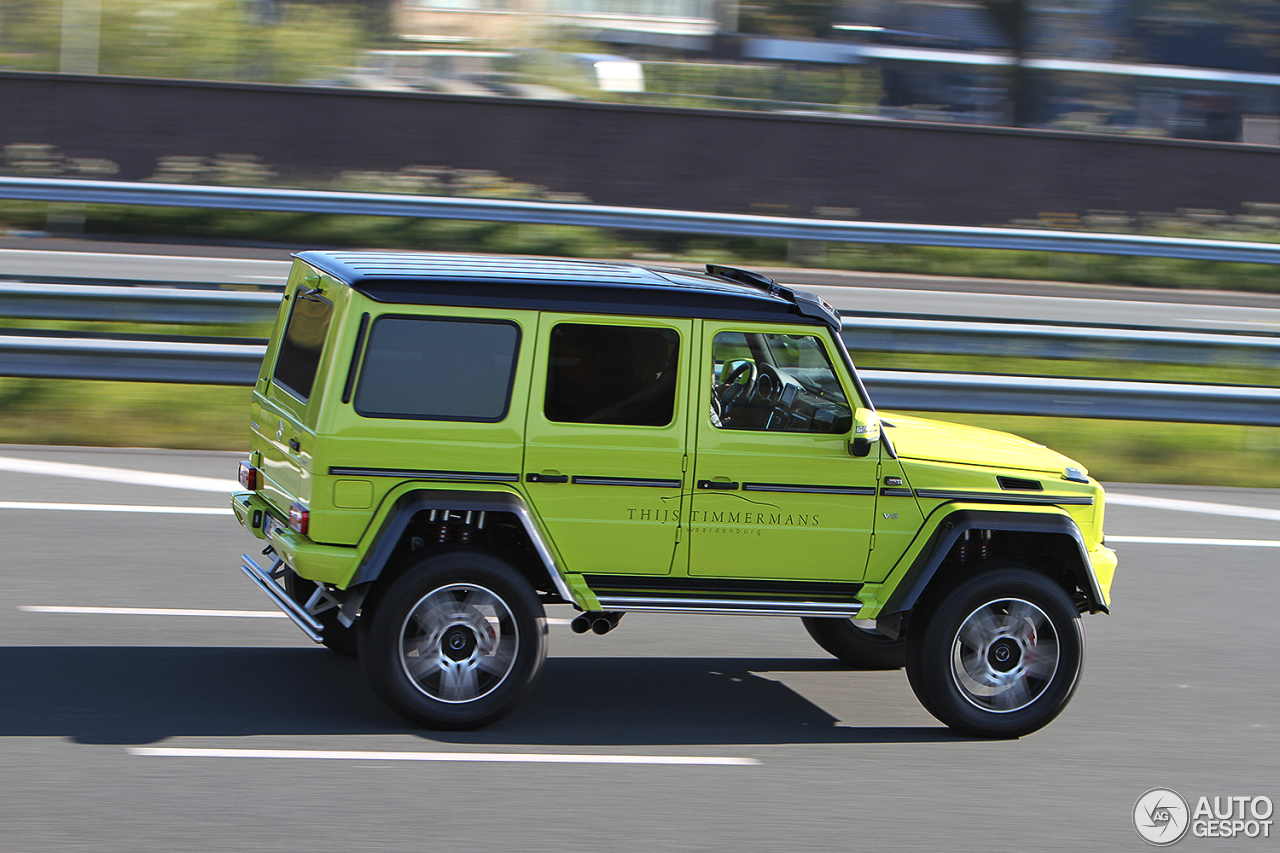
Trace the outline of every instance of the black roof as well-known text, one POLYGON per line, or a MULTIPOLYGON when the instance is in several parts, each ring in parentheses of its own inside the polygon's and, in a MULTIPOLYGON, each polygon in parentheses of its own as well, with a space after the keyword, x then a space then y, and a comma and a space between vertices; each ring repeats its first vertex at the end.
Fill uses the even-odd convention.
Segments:
POLYGON ((839 317, 831 306, 812 294, 780 286, 765 277, 728 267, 708 266, 708 274, 606 262, 493 256, 391 252, 308 252, 294 256, 378 302, 593 313, 825 323, 839 330, 839 317))

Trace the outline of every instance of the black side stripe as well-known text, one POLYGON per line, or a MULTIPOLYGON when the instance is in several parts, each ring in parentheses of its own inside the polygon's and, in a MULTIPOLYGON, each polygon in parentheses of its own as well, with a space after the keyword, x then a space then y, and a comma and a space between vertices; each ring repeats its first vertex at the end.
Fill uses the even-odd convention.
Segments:
POLYGON ((760 483, 744 483, 741 488, 745 491, 789 493, 799 493, 845 495, 873 496, 877 493, 875 487, 858 487, 760 483))
POLYGON ((573 484, 588 485, 623 486, 662 488, 681 488, 683 482, 678 479, 671 480, 659 479, 585 476, 574 476, 571 481, 573 484))
POLYGON ((1060 505, 1091 505, 1095 502, 1092 496, 1085 497, 1037 495, 979 492, 916 489, 916 496, 923 499, 964 500, 983 502, 1060 505))
POLYGON ((881 496, 898 497, 914 497, 912 490, 907 488, 883 488, 879 491, 881 496))
POLYGON ((519 482, 519 474, 480 472, 452 471, 408 469, 389 469, 330 467, 328 473, 336 476, 391 477, 453 482, 519 482))

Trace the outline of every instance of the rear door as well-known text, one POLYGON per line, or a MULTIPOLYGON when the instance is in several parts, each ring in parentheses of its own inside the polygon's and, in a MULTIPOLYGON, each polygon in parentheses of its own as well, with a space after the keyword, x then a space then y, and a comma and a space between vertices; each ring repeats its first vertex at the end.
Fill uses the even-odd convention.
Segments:
POLYGON ((665 575, 672 571, 686 483, 686 431, 692 321, 645 318, 543 314, 539 324, 537 352, 526 429, 524 477, 527 492, 570 572, 612 575, 665 575))
POLYGON ((284 513, 294 500, 309 502, 311 495, 311 460, 318 416, 321 410, 324 382, 332 356, 329 339, 349 293, 345 285, 320 275, 300 262, 296 264, 283 299, 284 326, 274 350, 268 353, 260 376, 252 414, 252 427, 260 437, 255 446, 262 450, 263 495, 284 513))

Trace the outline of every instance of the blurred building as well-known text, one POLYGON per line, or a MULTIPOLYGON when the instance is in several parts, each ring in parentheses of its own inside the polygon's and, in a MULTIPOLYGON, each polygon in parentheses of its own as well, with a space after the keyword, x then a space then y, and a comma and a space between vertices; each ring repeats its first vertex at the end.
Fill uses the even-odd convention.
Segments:
POLYGON ((625 44, 652 45, 685 50, 706 49, 717 31, 734 23, 736 0, 392 0, 393 26, 402 37, 432 43, 524 45, 549 32, 562 32, 565 38, 625 44))

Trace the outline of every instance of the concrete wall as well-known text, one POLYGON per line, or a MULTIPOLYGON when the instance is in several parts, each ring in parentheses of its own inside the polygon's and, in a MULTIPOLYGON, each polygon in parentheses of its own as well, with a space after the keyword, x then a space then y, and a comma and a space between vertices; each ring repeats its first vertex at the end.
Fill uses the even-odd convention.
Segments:
POLYGON ((334 89, 0 72, 0 144, 49 144, 69 158, 102 158, 118 165, 117 179, 143 179, 153 175, 162 156, 254 155, 277 172, 280 184, 322 184, 344 170, 394 171, 416 165, 482 170, 604 204, 807 216, 820 214, 876 220, 953 224, 1002 224, 1045 216, 1067 223, 1094 210, 1132 214, 1194 208, 1240 213, 1251 203, 1280 204, 1280 148, 822 117, 351 91, 334 89))

